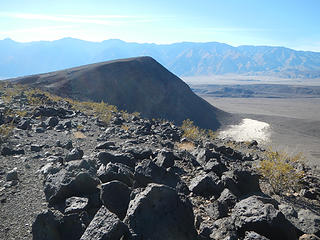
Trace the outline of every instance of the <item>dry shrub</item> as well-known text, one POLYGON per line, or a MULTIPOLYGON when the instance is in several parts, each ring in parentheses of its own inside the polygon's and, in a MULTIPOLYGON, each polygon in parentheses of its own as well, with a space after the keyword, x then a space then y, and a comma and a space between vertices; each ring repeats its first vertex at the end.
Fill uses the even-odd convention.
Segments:
POLYGON ((123 124, 121 127, 121 129, 125 130, 123 131, 128 131, 130 128, 130 126, 126 124, 123 124))
POLYGON ((12 123, 6 124, 2 124, 0 127, 0 146, 3 142, 4 144, 12 134, 14 126, 13 125, 13 121, 12 123))
POLYGON ((82 133, 83 132, 78 131, 74 132, 73 131, 74 138, 79 139, 83 139, 87 137, 82 133))
POLYGON ((281 195, 287 192, 299 190, 300 186, 300 182, 303 176, 304 176, 304 172, 297 169, 296 167, 297 163, 303 160, 302 152, 292 156, 285 152, 273 151, 271 148, 265 152, 265 159, 261 161, 258 167, 258 171, 270 185, 274 193, 281 195))
POLYGON ((187 138, 188 139, 198 141, 204 139, 208 139, 212 140, 216 138, 217 137, 217 133, 209 129, 210 130, 205 130, 198 127, 194 125, 193 121, 189 120, 191 119, 187 119, 183 121, 181 128, 183 132, 183 137, 187 138))
POLYGON ((195 147, 194 143, 190 142, 183 142, 181 143, 176 143, 177 148, 181 150, 193 151, 195 148, 195 147))
POLYGON ((192 123, 194 122, 189 119, 187 119, 183 121, 181 128, 183 131, 183 137, 188 138, 186 139, 196 140, 200 140, 202 136, 201 135, 201 130, 196 126, 192 123))

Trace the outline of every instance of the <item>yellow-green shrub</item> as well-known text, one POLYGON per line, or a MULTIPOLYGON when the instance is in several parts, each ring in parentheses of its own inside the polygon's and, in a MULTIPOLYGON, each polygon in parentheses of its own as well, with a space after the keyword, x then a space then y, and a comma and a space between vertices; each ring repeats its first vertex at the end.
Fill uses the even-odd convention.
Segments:
POLYGON ((3 142, 4 144, 12 134, 13 128, 14 128, 13 123, 8 123, 10 124, 2 124, 0 127, 0 146, 3 142))
POLYGON ((194 140, 197 140, 201 138, 201 133, 200 129, 196 126, 194 126, 193 121, 189 120, 191 119, 187 119, 183 121, 181 128, 183 132, 183 137, 194 140))
POLYGON ((300 181, 304 175, 304 172, 296 169, 296 163, 303 160, 302 154, 301 153, 291 156, 285 152, 273 151, 271 148, 265 152, 265 159, 261 161, 258 167, 258 171, 263 177, 271 186, 274 193, 281 194, 292 191, 297 191, 300 186, 300 181))
POLYGON ((199 140, 207 138, 212 140, 216 138, 217 136, 216 132, 213 131, 209 129, 210 130, 205 130, 198 127, 193 124, 193 121, 189 120, 191 119, 187 119, 183 121, 181 128, 183 132, 183 137, 184 137, 191 140, 199 140))

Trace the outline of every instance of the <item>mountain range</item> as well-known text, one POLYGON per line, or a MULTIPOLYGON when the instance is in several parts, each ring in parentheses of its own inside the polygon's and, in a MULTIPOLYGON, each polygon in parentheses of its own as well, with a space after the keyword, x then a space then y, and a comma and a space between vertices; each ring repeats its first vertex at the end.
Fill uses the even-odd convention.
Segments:
POLYGON ((151 56, 168 69, 175 74, 179 76, 204 76, 228 74, 261 75, 266 75, 289 78, 316 78, 320 77, 320 52, 297 51, 282 47, 258 46, 244 46, 234 47, 226 44, 215 42, 202 43, 184 42, 164 45, 131 43, 115 39, 108 40, 101 42, 91 42, 70 38, 65 38, 54 41, 44 41, 24 43, 16 42, 10 39, 5 39, 0 41, 0 78, 8 78, 55 71, 87 64, 106 61, 114 59, 141 56, 151 56))

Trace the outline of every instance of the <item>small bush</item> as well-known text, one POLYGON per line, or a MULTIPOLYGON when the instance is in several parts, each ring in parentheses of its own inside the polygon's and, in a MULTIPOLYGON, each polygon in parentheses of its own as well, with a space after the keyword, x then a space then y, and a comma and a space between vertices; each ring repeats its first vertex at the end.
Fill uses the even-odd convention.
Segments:
POLYGON ((124 123, 121 127, 121 129, 125 130, 123 131, 128 131, 130 128, 130 126, 125 124, 124 123))
POLYGON ((193 151, 195 148, 195 147, 194 143, 190 142, 183 142, 181 143, 176 143, 177 148, 181 150, 193 151))
POLYGON ((189 120, 191 119, 187 119, 183 121, 181 128, 183 132, 183 137, 188 138, 186 139, 194 140, 198 141, 204 139, 208 139, 212 140, 216 138, 217 137, 217 133, 211 130, 205 130, 198 127, 193 124, 193 121, 189 120))
POLYGON ((6 142, 8 139, 12 134, 14 126, 13 125, 13 121, 12 123, 6 124, 2 124, 0 127, 0 145, 6 142))
POLYGON ((265 159, 261 161, 258 167, 258 171, 271 186, 274 193, 282 195, 281 194, 292 191, 297 191, 300 187, 300 181, 304 175, 304 172, 296 169, 296 163, 303 160, 302 154, 300 153, 293 156, 289 156, 286 152, 282 152, 274 151, 271 148, 265 152, 265 159))
POLYGON ((193 121, 189 120, 191 119, 187 119, 183 121, 181 128, 183 131, 183 137, 194 140, 197 140, 201 138, 201 133, 198 127, 196 126, 194 126, 193 121))

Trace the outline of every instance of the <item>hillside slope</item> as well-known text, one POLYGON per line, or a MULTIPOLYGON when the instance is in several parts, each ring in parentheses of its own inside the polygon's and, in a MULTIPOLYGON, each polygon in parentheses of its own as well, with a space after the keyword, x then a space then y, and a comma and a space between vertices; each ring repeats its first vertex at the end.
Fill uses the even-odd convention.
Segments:
MULTIPOLYGON (((111 111, 100 103, 93 104, 63 99, 37 90, 0 82, 0 239, 67 240, 100 240, 104 239, 121 240, 145 239, 156 240, 192 240, 251 239, 278 240, 319 239, 320 235, 320 187, 319 174, 296 159, 290 168, 277 177, 281 182, 266 181, 257 172, 267 156, 266 150, 260 148, 255 140, 246 144, 226 141, 208 136, 200 136, 196 139, 186 137, 184 130, 167 121, 149 120, 133 115, 124 116, 122 112, 111 111), (112 114, 112 121, 106 122, 96 120, 106 113, 112 114), (295 179, 297 172, 301 178, 295 179), (301 190, 296 184, 301 183, 301 190)), ((278 168, 271 168, 278 173, 278 168)), ((276 153, 267 151, 268 155, 276 153)))
POLYGON ((270 75, 279 77, 294 78, 315 78, 320 77, 320 53, 314 52, 297 51, 282 47, 256 46, 243 46, 235 47, 225 44, 216 42, 200 43, 186 42, 163 45, 149 44, 130 43, 114 39, 108 40, 98 43, 69 38, 49 42, 45 41, 25 43, 20 43, 7 39, 0 41, 0 78, 6 78, 48 72, 98 62, 120 58, 125 58, 148 55, 154 58, 175 74, 179 76, 190 76, 231 74, 270 75))
POLYGON ((188 118, 192 120, 200 127, 205 128, 217 129, 221 125, 221 121, 230 115, 212 106, 204 100, 193 93, 189 87, 183 81, 163 67, 156 61, 150 57, 140 57, 138 58, 123 59, 99 63, 56 72, 19 78, 12 80, 15 82, 29 85, 47 90, 55 94, 80 100, 104 101, 130 112, 140 112, 144 117, 169 119, 179 124, 184 120, 188 118))

